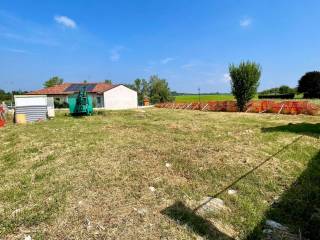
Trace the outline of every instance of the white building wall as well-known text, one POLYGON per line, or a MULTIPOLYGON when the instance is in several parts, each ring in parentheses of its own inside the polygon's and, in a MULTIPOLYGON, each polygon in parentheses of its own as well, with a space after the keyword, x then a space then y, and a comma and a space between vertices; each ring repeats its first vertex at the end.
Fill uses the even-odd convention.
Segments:
POLYGON ((30 106, 47 106, 47 96, 45 95, 15 95, 14 98, 15 102, 15 106, 19 107, 30 106))
POLYGON ((137 92, 126 87, 122 85, 113 88, 105 92, 104 93, 104 108, 107 109, 111 110, 126 109, 130 109, 137 108, 137 100, 138 102, 137 96, 137 92))

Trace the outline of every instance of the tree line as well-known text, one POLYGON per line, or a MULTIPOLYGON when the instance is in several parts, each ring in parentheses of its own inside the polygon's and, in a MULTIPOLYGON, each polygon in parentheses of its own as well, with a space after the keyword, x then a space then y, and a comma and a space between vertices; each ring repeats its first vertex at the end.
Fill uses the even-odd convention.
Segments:
POLYGON ((267 89, 260 92, 259 93, 263 95, 272 94, 285 94, 294 93, 294 94, 298 93, 297 88, 292 88, 286 85, 281 85, 283 86, 267 89))
POLYGON ((0 103, 3 102, 11 102, 13 98, 14 95, 20 95, 25 94, 28 92, 26 91, 19 90, 11 91, 6 92, 5 90, 1 89, 0 90, 0 103))
MULTIPOLYGON (((257 94, 257 89, 260 83, 260 78, 262 70, 260 65, 254 62, 246 61, 248 62, 242 62, 238 65, 232 64, 229 67, 229 72, 231 79, 231 86, 232 92, 236 99, 238 107, 240 111, 244 111, 248 102, 257 94)), ((270 93, 274 94, 273 90, 278 94, 293 94, 293 96, 295 92, 302 93, 304 98, 320 98, 320 71, 315 71, 311 72, 308 72, 302 76, 298 82, 298 86, 295 90, 285 85, 278 88, 269 89, 264 91, 264 93, 270 93)))
POLYGON ((320 72, 318 71, 311 71, 313 72, 308 72, 303 75, 298 82, 298 86, 296 88, 292 88, 286 85, 283 85, 278 88, 271 88, 260 92, 260 94, 265 95, 271 95, 276 94, 274 95, 280 94, 278 95, 285 94, 303 94, 304 99, 305 98, 320 98, 320 72))
POLYGON ((167 80, 163 78, 161 78, 156 75, 152 75, 148 80, 142 78, 138 78, 134 80, 133 84, 127 84, 126 86, 136 91, 138 95, 138 101, 140 105, 142 105, 145 98, 149 99, 149 101, 153 104, 155 104, 161 102, 166 102, 173 101, 174 99, 170 90, 167 80))

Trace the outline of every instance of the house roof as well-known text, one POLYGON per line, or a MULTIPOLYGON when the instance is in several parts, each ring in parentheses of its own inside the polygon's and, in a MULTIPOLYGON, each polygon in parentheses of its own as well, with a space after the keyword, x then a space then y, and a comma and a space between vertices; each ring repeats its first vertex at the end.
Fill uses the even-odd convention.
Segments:
POLYGON ((68 95, 77 92, 80 87, 85 86, 87 87, 87 92, 94 93, 102 93, 111 89, 120 85, 114 85, 107 83, 62 83, 64 84, 55 85, 55 86, 42 89, 34 91, 32 91, 28 94, 35 95, 68 95))

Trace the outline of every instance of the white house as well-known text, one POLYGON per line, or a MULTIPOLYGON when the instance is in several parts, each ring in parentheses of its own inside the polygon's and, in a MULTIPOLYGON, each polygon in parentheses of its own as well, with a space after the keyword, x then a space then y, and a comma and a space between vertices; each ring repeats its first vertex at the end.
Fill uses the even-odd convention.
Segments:
POLYGON ((137 108, 138 104, 137 92, 121 84, 117 85, 114 85, 106 83, 64 83, 52 87, 46 88, 39 90, 30 92, 29 95, 46 95, 49 97, 53 97, 56 105, 60 104, 63 105, 67 105, 63 103, 68 103, 68 96, 72 95, 78 92, 81 87, 85 86, 88 93, 93 99, 93 104, 95 108, 101 108, 113 110, 122 109, 132 109, 137 108))
POLYGON ((108 90, 103 93, 104 108, 107 109, 130 109, 137 108, 138 99, 137 98, 137 92, 123 85, 119 85, 115 87, 108 90))

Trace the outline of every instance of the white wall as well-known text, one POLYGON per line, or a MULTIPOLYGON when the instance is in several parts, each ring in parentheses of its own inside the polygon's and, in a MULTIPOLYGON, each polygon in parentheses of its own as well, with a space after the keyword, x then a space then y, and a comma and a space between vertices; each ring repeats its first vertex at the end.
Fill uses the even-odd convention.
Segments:
POLYGON ((15 102, 15 106, 19 107, 28 106, 47 106, 47 96, 45 95, 15 95, 14 98, 15 102))
POLYGON ((130 109, 137 108, 137 92, 126 87, 122 85, 113 88, 105 92, 104 93, 104 108, 107 109, 113 110, 124 109, 130 109))

